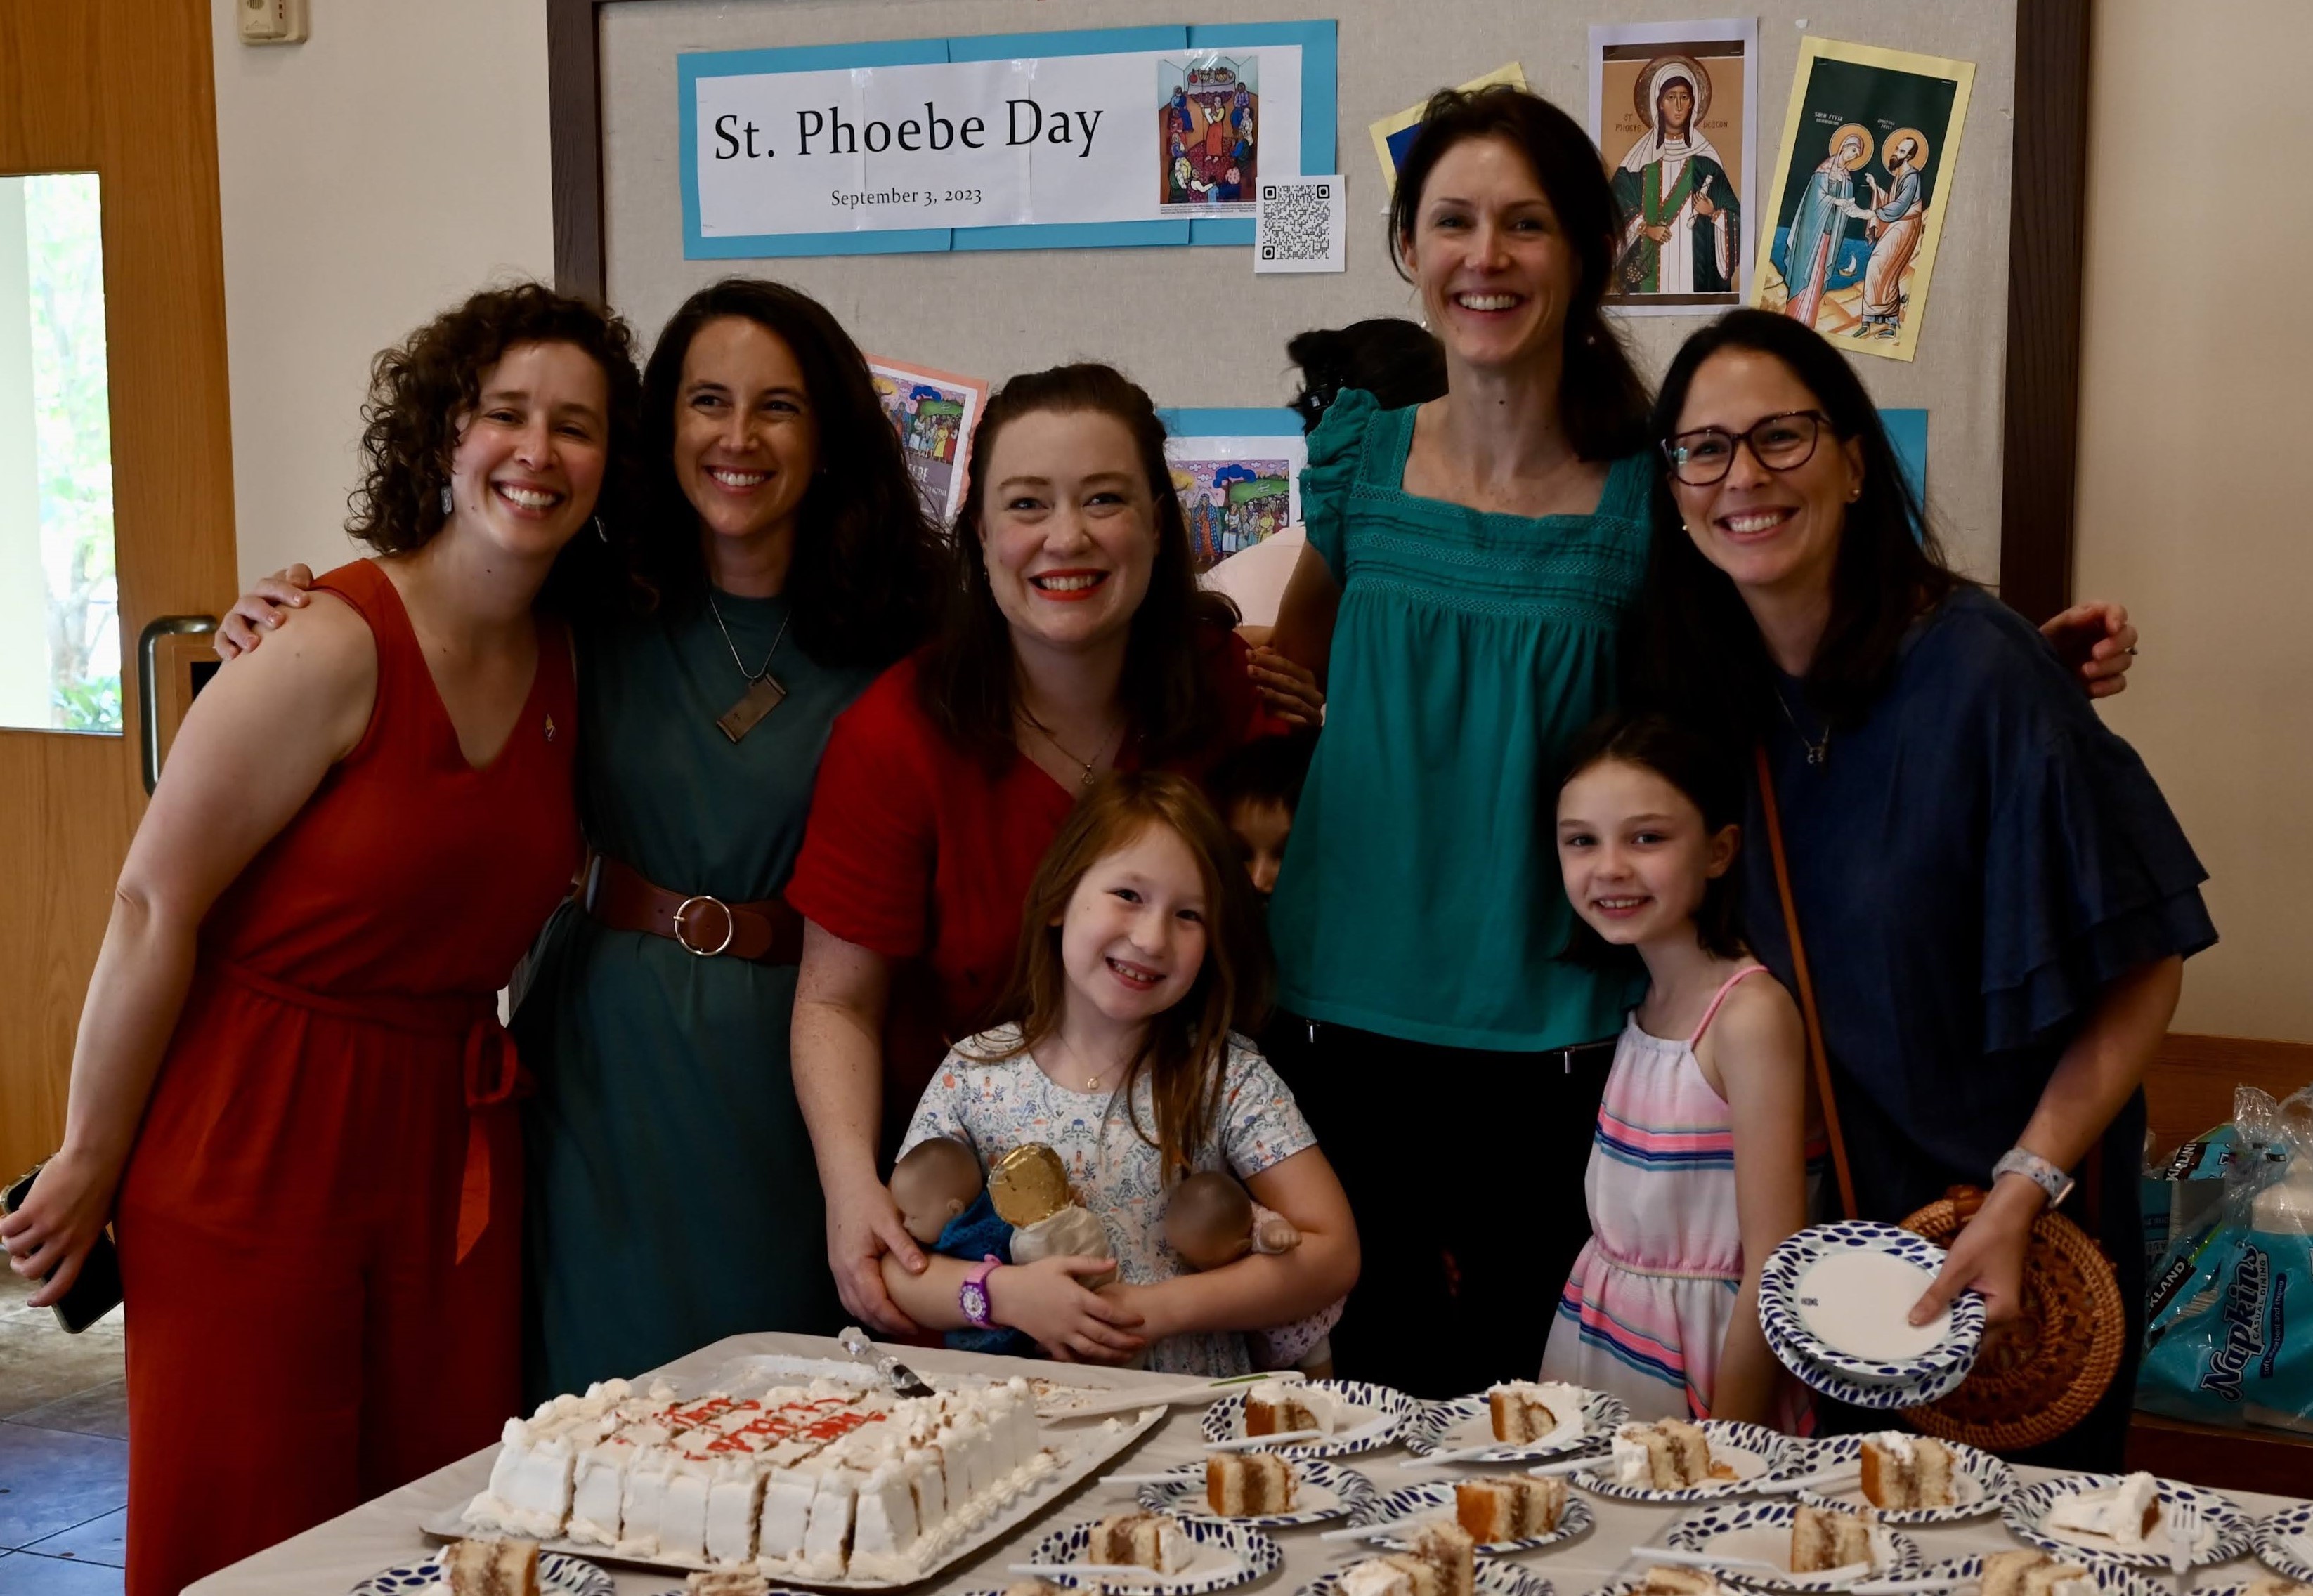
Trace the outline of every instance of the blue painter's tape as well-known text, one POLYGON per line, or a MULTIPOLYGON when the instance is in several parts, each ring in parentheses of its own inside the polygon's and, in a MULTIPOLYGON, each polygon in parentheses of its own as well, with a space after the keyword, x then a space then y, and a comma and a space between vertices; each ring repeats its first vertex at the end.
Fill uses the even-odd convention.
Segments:
POLYGON ((1897 458, 1899 469, 1917 497, 1924 503, 1928 459, 1928 411, 1924 408, 1881 408, 1878 413, 1897 458))
POLYGON ((681 66, 704 76, 743 75, 943 63, 951 60, 949 39, 920 39, 717 51, 688 52, 677 57, 681 66))
POLYGON ((1304 171, 1330 172, 1337 166, 1338 30, 1332 21, 1077 30, 946 39, 907 39, 680 54, 677 58, 681 182, 686 259, 735 259, 998 250, 1251 245, 1254 225, 1250 218, 1181 219, 990 227, 704 237, 700 232, 697 157, 697 81, 702 77, 1075 55, 1297 45, 1303 50, 1301 162, 1304 171))
MULTIPOLYGON (((1303 174, 1322 175, 1337 171, 1338 24, 1331 19, 1309 22, 1202 25, 1189 29, 1190 49, 1298 45, 1302 50, 1302 86, 1301 167, 1303 174)), ((1252 242, 1249 223, 1243 242, 1252 242)))
POLYGON ((686 259, 736 259, 935 252, 947 252, 953 248, 950 229, 925 229, 921 230, 872 230, 802 234, 749 235, 699 240, 686 245, 686 259))
POLYGON ((1069 56, 1181 50, 1189 47, 1189 30, 1178 25, 1095 30, 1074 30, 949 39, 947 60, 958 62, 1069 56))
POLYGON ((1184 246, 1193 241, 1189 222, 1158 221, 1071 224, 1015 224, 1010 226, 954 229, 953 248, 956 250, 984 250, 1184 246))
POLYGON ((1288 408, 1159 408, 1156 412, 1169 436, 1298 436, 1305 431, 1299 415, 1288 408))

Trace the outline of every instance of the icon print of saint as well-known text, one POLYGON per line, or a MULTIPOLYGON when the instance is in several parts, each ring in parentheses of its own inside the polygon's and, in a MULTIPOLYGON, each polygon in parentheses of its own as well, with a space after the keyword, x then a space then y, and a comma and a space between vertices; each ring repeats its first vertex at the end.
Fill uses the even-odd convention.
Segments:
POLYGON ((1814 171, 1800 195, 1788 237, 1785 276, 1789 289, 1786 314, 1812 327, 1851 220, 1870 221, 1871 213, 1855 203, 1853 174, 1869 162, 1876 141, 1861 124, 1849 123, 1834 131, 1825 160, 1814 171))
POLYGON ((1864 274, 1860 323, 1851 331, 1851 337, 1895 338, 1899 335, 1905 293, 1904 279, 1922 236, 1925 213, 1923 172, 1929 160, 1928 140, 1916 128, 1902 127, 1889 134, 1883 147, 1889 184, 1883 189, 1875 175, 1865 174, 1871 191, 1866 231, 1874 246, 1864 274))
POLYGON ((1721 154, 1699 127, 1712 98, 1710 75, 1693 57, 1675 54, 1649 62, 1639 75, 1634 97, 1637 114, 1648 131, 1631 146, 1611 181, 1624 213, 1614 291, 1631 294, 1736 293, 1740 257, 1740 198, 1721 154))

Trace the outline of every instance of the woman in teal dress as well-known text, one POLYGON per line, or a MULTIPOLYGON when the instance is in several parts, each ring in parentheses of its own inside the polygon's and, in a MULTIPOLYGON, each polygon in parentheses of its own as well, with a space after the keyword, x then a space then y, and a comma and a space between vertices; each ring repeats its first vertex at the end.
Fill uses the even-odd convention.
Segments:
MULTIPOLYGON (((1280 971, 1275 1057, 1342 1176, 1364 1240, 1365 1270, 1333 1339, 1339 1372, 1429 1396, 1451 1397, 1537 1369, 1561 1288, 1586 1234, 1582 1186, 1601 1085, 1630 990, 1558 955, 1571 927, 1553 839, 1554 795, 1570 740, 1618 695, 1622 632, 1644 576, 1654 462, 1647 452, 1647 392, 1600 311, 1618 206, 1594 147, 1572 118, 1522 90, 1438 94, 1400 170, 1391 215, 1391 246, 1446 354, 1445 396, 1393 411, 1355 389, 1335 398, 1310 438, 1303 498, 1309 540, 1282 602, 1273 645, 1323 680, 1329 707, 1269 913, 1280 971)), ((2060 618, 2101 636, 2089 676, 2124 667, 2124 615, 2086 605, 2060 618)))
MULTIPOLYGON (((834 719, 878 672, 928 636, 946 574, 945 540, 924 513, 858 349, 822 306, 784 285, 733 278, 694 294, 666 325, 645 373, 645 438, 655 468, 655 519, 634 557, 649 582, 633 613, 580 635, 579 797, 593 858, 585 889, 558 912, 533 954, 514 1029, 538 1092, 524 1107, 528 1160, 525 1381, 532 1399, 652 1368, 725 1336, 749 1331, 832 1332, 841 1319, 823 1248, 821 1188, 789 1072, 788 1038, 802 927, 780 897, 802 840, 818 762, 834 719)), ((284 592, 268 584, 240 606, 240 640, 284 592)))

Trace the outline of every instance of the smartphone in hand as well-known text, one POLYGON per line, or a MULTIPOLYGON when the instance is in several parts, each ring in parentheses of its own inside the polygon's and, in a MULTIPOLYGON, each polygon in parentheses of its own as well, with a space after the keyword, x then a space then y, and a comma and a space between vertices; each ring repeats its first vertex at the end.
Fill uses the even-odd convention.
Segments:
MULTIPOLYGON (((90 1250, 70 1291, 51 1309, 66 1333, 79 1334, 122 1302, 123 1296, 117 1250, 109 1233, 103 1233, 90 1250)), ((28 1196, 43 1165, 36 1165, 0 1195, 0 1213, 14 1213, 28 1196)))

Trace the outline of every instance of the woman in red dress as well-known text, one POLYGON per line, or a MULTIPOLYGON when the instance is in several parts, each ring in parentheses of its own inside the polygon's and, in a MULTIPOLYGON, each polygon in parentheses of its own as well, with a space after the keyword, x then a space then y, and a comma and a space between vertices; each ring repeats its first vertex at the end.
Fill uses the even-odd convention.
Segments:
POLYGON ((528 285, 479 294, 379 359, 365 421, 366 478, 349 531, 381 556, 331 572, 268 647, 223 670, 191 709, 125 865, 78 1033, 64 1146, 1 1233, 18 1274, 46 1280, 34 1303, 60 1297, 113 1214, 128 1304, 129 1596, 160 1596, 485 1444, 519 1400, 520 1136, 508 1105, 518 1076, 494 996, 569 881, 580 851, 570 776, 576 723, 571 652, 556 609, 585 601, 612 578, 596 504, 625 481, 640 395, 628 329, 585 304, 528 285))
POLYGON ((820 769, 806 838, 786 895, 807 922, 792 1038, 796 1079, 828 1202, 829 1258, 846 1308, 892 1334, 914 1329, 884 1292, 877 1258, 888 1250, 916 1271, 923 1263, 879 1179, 879 1163, 952 1039, 970 1035, 1011 969, 1023 902, 1039 861, 1083 791, 1111 768, 1165 767, 1200 776, 1232 747, 1284 727, 1262 706, 1261 690, 1306 691, 1306 684, 1252 671, 1227 601, 1197 589, 1184 518, 1164 457, 1164 429, 1146 393, 1107 365, 1079 364, 1016 377, 992 398, 976 430, 959 531, 962 583, 941 636, 884 674, 837 723, 820 769))

